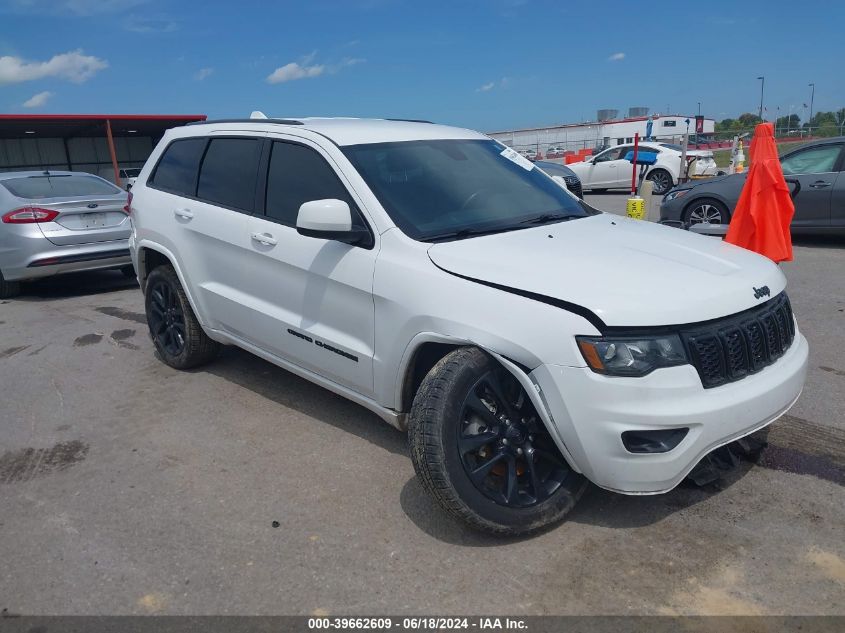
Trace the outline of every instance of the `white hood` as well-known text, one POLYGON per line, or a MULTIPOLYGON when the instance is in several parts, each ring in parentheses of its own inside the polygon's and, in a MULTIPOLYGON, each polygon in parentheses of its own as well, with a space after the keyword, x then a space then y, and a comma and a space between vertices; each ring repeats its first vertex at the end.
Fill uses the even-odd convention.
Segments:
POLYGON ((776 265, 766 258, 713 237, 700 236, 682 230, 607 214, 592 217, 493 235, 435 244, 427 251, 434 264, 446 271, 473 279, 568 302, 590 310, 609 326, 650 326, 687 324, 726 316, 756 306, 785 289, 786 279, 776 265), (755 288, 769 287, 769 296, 755 297, 755 288))

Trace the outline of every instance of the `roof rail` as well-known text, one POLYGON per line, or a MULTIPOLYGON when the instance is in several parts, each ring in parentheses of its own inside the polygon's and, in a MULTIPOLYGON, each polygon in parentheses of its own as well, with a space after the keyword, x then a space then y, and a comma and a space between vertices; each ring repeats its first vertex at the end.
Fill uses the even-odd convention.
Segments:
POLYGON ((398 122, 409 122, 418 123, 435 124, 431 121, 427 120, 416 119, 397 118, 386 118, 385 120, 389 121, 398 122))
POLYGON ((232 118, 230 119, 220 119, 192 122, 187 124, 188 126, 195 125, 201 125, 221 123, 270 123, 288 125, 304 125, 301 121, 289 119, 281 119, 267 118, 263 119, 249 118, 232 118))

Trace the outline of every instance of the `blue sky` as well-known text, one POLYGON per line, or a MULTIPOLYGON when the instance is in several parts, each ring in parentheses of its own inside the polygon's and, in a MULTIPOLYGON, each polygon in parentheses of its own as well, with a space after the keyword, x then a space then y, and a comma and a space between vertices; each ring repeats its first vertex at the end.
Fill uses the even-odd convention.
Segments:
POLYGON ((758 109, 761 74, 766 77, 765 103, 770 116, 809 102, 809 81, 816 84, 815 111, 845 107, 845 48, 840 31, 845 20, 845 3, 832 0, 675 2, 500 0, 303 0, 299 2, 127 0, 0 0, 0 110, 7 112, 60 113, 204 113, 212 117, 245 116, 255 108, 274 116, 365 116, 422 118, 486 130, 593 119, 597 108, 650 107, 653 112, 694 113, 700 100, 703 114, 719 119, 758 109))

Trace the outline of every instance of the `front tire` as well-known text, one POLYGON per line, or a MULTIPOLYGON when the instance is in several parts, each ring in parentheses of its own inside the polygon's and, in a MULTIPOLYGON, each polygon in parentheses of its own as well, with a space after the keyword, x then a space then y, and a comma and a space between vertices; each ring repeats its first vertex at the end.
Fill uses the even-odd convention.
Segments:
POLYGON ((655 169, 646 176, 647 180, 651 181, 653 185, 652 193, 656 195, 662 195, 671 189, 674 183, 671 174, 667 171, 663 169, 655 169))
POLYGON ((151 337, 157 351, 164 362, 173 368, 182 370, 196 367, 209 362, 217 355, 220 345, 205 334, 194 313, 174 269, 167 264, 154 269, 147 278, 145 294, 145 302, 146 314, 151 337))
POLYGON ((478 348, 466 347, 453 351, 438 362, 424 379, 414 400, 409 421, 409 447, 415 470, 423 486, 447 513, 477 529, 500 535, 526 534, 562 520, 585 490, 587 483, 584 477, 572 470, 560 453, 522 387, 511 374, 492 358, 478 348))
POLYGON ((684 220, 688 225, 701 224, 728 224, 730 216, 728 209, 724 204, 717 200, 709 198, 702 198, 693 202, 686 207, 684 214, 684 220))
POLYGON ((20 294, 20 282, 6 282, 0 270, 0 299, 6 299, 15 297, 20 294))

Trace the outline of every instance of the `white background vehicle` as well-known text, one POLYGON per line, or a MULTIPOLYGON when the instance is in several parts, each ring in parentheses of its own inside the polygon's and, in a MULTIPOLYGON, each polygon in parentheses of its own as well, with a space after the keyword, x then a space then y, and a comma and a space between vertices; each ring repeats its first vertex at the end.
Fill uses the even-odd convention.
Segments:
POLYGON ((161 360, 179 369, 211 362, 220 344, 236 345, 365 406, 408 434, 412 460, 422 483, 444 510, 476 527, 498 533, 525 533, 561 519, 573 507, 588 481, 629 495, 665 492, 677 485, 710 451, 771 423, 795 402, 803 386, 809 350, 792 317, 782 272, 770 260, 716 240, 597 212, 576 199, 518 153, 477 132, 422 123, 377 120, 303 119, 215 122, 170 130, 158 145, 133 188, 131 250, 143 292, 151 335, 161 360))
POLYGON ((119 173, 122 187, 127 190, 131 189, 140 173, 141 168, 120 168, 119 173))
MULTIPOLYGON (((628 152, 633 150, 633 144, 629 143, 612 147, 584 161, 567 165, 579 176, 584 190, 600 191, 610 189, 629 189, 631 185, 632 164, 624 158, 628 152)), ((657 163, 649 167, 645 177, 653 182, 655 194, 663 194, 678 183, 681 166, 681 148, 675 144, 643 142, 639 144, 640 150, 657 153, 657 163)), ((687 155, 697 157, 692 169, 695 176, 716 175, 717 168, 712 152, 708 150, 688 150, 687 155)))

